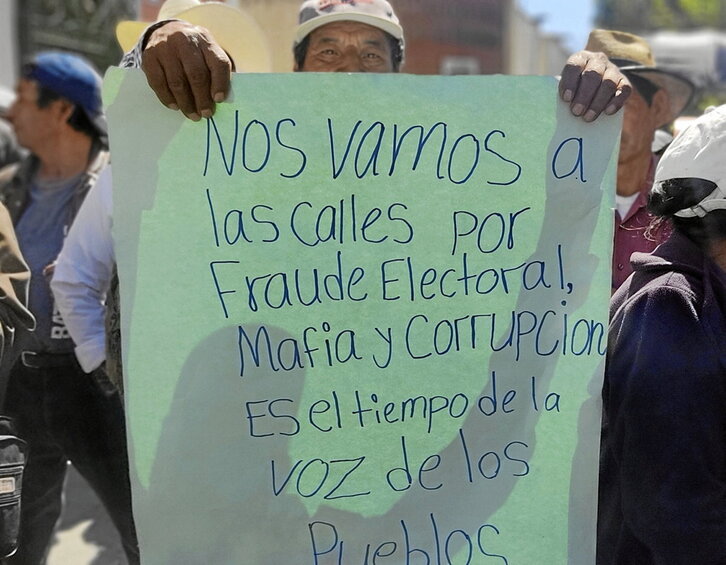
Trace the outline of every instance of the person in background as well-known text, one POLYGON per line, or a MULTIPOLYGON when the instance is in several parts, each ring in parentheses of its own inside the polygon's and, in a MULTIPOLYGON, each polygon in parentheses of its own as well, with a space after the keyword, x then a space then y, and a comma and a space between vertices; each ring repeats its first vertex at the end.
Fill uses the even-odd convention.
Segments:
MULTIPOLYGON (((19 249, 12 222, 6 208, 0 205, 0 413, 2 413, 9 369, 14 365, 19 345, 27 338, 26 331, 32 330, 35 324, 33 316, 27 309, 27 298, 30 273, 19 249)), ((14 99, 14 95, 4 89, 0 89, 0 183, 12 177, 16 170, 14 166, 25 155, 24 151, 18 144, 11 125, 6 119, 7 112, 14 99)))
POLYGON ((19 161, 22 156, 22 151, 18 144, 11 127, 6 118, 6 114, 14 98, 12 94, 4 88, 0 87, 0 170, 8 165, 19 161))
POLYGON ((625 105, 617 172, 614 248, 612 271, 612 288, 613 292, 622 284, 632 271, 629 258, 634 251, 649 252, 668 237, 669 230, 666 225, 646 235, 651 218, 646 209, 647 196, 652 183, 656 162, 652 149, 655 134, 657 129, 673 121, 689 103, 694 91, 692 83, 685 78, 657 67, 649 45, 642 37, 619 31, 596 29, 591 32, 585 49, 603 52, 628 78, 634 89, 625 105))
POLYGON ((661 221, 669 220, 674 228, 671 237, 651 254, 633 253, 633 273, 612 297, 608 350, 603 393, 603 423, 598 534, 598 565, 720 565, 726 562, 726 165, 726 105, 701 117, 674 139, 658 164, 647 208, 661 221))
MULTIPOLYGON (((16 501, 5 505, 2 509, 2 518, 0 522, 0 560, 16 551, 19 531, 20 513, 19 498, 21 494, 22 475, 27 455, 24 441, 18 437, 12 421, 4 416, 5 396, 10 371, 16 360, 28 332, 34 328, 35 320, 27 308, 27 295, 30 273, 20 251, 11 220, 6 208, 0 204, 0 434, 7 436, 4 447, 0 452, 0 466, 14 470, 15 476, 21 479, 9 482, 12 488, 5 496, 16 501)), ((18 145, 11 126, 5 119, 6 112, 14 99, 14 94, 0 86, 0 178, 11 173, 12 165, 21 159, 21 149, 18 145)))
POLYGON ((131 502, 123 409, 118 392, 109 384, 102 367, 89 376, 82 371, 73 353, 73 342, 55 306, 48 279, 67 232, 88 191, 109 160, 106 145, 107 128, 101 105, 101 77, 84 59, 67 53, 43 52, 23 67, 8 117, 21 144, 28 149, 31 155, 13 167, 13 173, 0 184, 0 198, 10 212, 21 250, 31 270, 29 307, 38 324, 12 369, 7 393, 6 412, 15 418, 20 436, 29 444, 30 454, 23 479, 21 525, 19 551, 6 562, 33 565, 43 563, 62 507, 63 484, 69 459, 95 490, 118 529, 130 564, 139 562, 131 502))

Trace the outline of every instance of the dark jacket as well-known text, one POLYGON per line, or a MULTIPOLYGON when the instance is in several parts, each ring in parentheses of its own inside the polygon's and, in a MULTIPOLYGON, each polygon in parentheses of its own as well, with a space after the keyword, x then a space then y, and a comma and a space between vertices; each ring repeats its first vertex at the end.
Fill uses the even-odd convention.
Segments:
MULTIPOLYGON (((30 200, 29 190, 34 176, 40 165, 38 158, 31 154, 18 163, 13 164, 0 169, 0 201, 6 209, 12 222, 11 230, 16 225, 26 208, 30 200)), ((66 211, 65 226, 66 234, 70 227, 88 191, 95 182, 100 172, 109 162, 109 152, 96 140, 91 149, 91 154, 87 170, 77 185, 70 203, 66 211)), ((16 340, 14 353, 18 353, 18 349, 28 347, 32 348, 34 335, 24 331, 22 340, 16 340)), ((20 306, 27 306, 27 288, 29 275, 26 264, 22 262, 26 274, 23 280, 23 293, 20 306)), ((2 365, 0 365, 0 393, 3 388, 3 376, 2 365)), ((12 236, 14 244, 16 246, 14 230, 12 236)), ((51 268, 48 275, 52 274, 51 268)), ((0 276, 3 276, 2 270, 0 276)))
POLYGON ((35 321, 27 306, 27 296, 30 272, 20 252, 10 217, 6 209, 0 203, 0 411, 2 410, 5 392, 10 371, 15 362, 29 331, 35 327, 35 321))
POLYGON ((691 241, 677 232, 650 255, 633 254, 634 275, 613 295, 603 398, 604 405, 598 531, 598 565, 693 565, 726 564, 726 274, 691 241))

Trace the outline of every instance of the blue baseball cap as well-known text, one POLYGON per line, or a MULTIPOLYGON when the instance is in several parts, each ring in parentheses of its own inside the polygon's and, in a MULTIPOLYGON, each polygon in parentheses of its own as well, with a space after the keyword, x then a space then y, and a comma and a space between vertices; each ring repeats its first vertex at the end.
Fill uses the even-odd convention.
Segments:
POLYGON ((69 100, 83 111, 102 137, 107 136, 107 123, 103 113, 101 92, 102 84, 102 78, 90 63, 81 57, 73 54, 61 52, 44 52, 35 56, 26 68, 25 77, 36 81, 44 87, 69 100))

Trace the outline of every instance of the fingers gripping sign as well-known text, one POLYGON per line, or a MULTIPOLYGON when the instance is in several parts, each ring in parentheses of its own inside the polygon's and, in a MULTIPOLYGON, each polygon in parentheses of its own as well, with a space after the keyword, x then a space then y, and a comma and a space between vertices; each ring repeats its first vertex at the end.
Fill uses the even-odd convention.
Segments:
POLYGON ((607 115, 611 115, 619 111, 625 103, 631 92, 632 88, 627 78, 603 53, 586 51, 579 51, 569 58, 563 70, 559 85, 560 95, 564 101, 570 103, 572 113, 587 122, 593 121, 603 112, 607 115))
POLYGON ((226 97, 229 89, 230 73, 233 67, 231 60, 206 29, 181 21, 172 21, 158 28, 150 35, 143 53, 142 66, 149 84, 163 104, 172 109, 179 109, 189 118, 196 121, 204 117, 209 117, 214 113, 215 102, 222 102, 226 97))
MULTIPOLYGON (((179 20, 171 20, 151 32, 143 51, 142 66, 149 84, 163 104, 172 109, 179 109, 189 118, 196 121, 204 117, 209 117, 214 113, 215 103, 225 100, 229 89, 230 74, 235 64, 207 29, 179 20)), ((622 108, 631 92, 632 88, 626 76, 601 52, 582 50, 570 56, 563 70, 559 87, 560 97, 569 104, 573 115, 580 117, 586 122, 592 122, 603 112, 607 115, 614 114, 622 108)))

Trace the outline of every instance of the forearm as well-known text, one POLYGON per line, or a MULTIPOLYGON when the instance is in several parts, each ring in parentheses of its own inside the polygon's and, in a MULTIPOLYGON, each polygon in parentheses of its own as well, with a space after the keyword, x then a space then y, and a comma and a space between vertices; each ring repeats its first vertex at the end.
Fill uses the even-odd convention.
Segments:
POLYGON ((82 284, 53 279, 52 287, 58 308, 69 332, 76 346, 75 350, 77 359, 85 372, 89 373, 102 364, 106 357, 105 346, 105 330, 104 326, 105 308, 103 301, 103 294, 98 290, 82 284))

